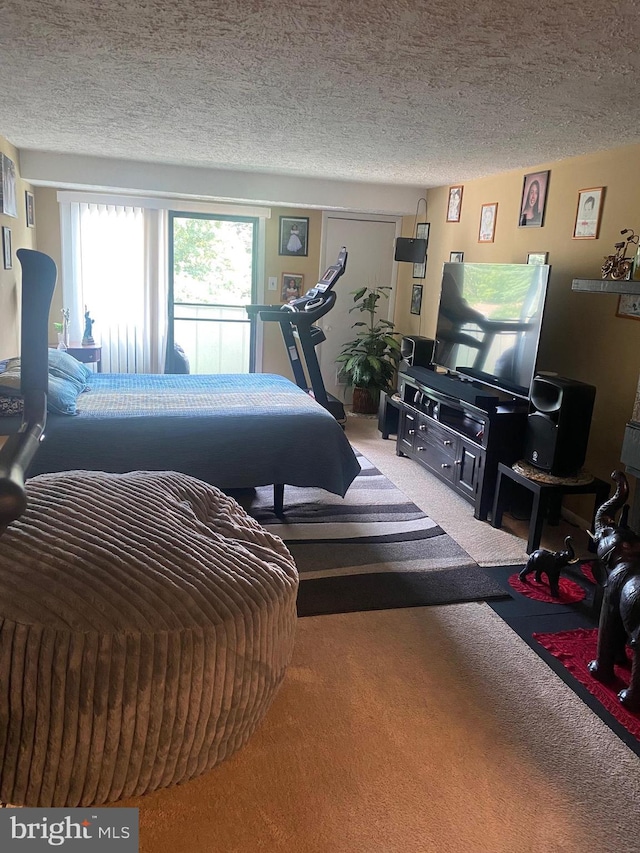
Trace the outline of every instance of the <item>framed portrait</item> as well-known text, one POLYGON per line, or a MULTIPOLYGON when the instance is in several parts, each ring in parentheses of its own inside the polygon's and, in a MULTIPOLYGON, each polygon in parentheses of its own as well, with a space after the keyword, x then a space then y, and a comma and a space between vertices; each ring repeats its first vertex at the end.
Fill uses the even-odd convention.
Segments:
POLYGON ((493 203, 489 204, 485 204, 481 206, 481 212, 478 242, 481 243, 494 242, 498 203, 493 203))
POLYGON ((25 191, 25 201, 26 221, 27 227, 31 228, 35 227, 35 215, 34 194, 29 191, 25 191))
POLYGON ((449 189, 446 222, 458 222, 460 221, 463 186, 452 186, 449 189))
POLYGON ((576 214, 573 233, 573 239, 596 239, 598 236, 602 209, 602 204, 605 187, 596 187, 579 190, 576 214))
POLYGON ((3 265, 5 270, 12 269, 12 253, 11 230, 9 227, 3 225, 2 230, 3 265))
POLYGON ((462 263, 464 259, 464 252, 458 252, 454 251, 450 252, 450 256, 449 261, 454 262, 462 263))
POLYGON ((544 217, 550 172, 550 170, 528 174, 524 177, 519 220, 519 227, 542 227, 544 223, 544 217))
POLYGON ((297 218, 282 216, 280 218, 279 243, 279 255, 308 257, 308 240, 309 218, 297 218))
POLYGON ((0 213, 17 218, 16 181, 16 171, 14 162, 4 154, 0 154, 0 213))
POLYGON ((298 298, 303 295, 303 287, 304 277, 302 274, 282 273, 281 290, 281 300, 284 302, 288 302, 292 299, 298 298))
POLYGON ((548 252, 534 252, 532 253, 528 253, 527 258, 527 264, 539 265, 543 265, 547 264, 548 260, 548 252))
MULTIPOLYGON (((430 227, 430 223, 426 222, 421 222, 416 225, 416 238, 426 240, 426 245, 428 249, 428 244, 430 227)), ((425 259, 422 263, 413 263, 413 278, 417 278, 424 279, 426 275, 426 254, 425 259)))
POLYGON ((623 294, 619 296, 616 316, 632 319, 640 320, 640 296, 636 295, 623 294))
POLYGON ((421 312, 422 295, 423 291, 423 285, 412 285, 412 291, 410 313, 418 316, 421 312))

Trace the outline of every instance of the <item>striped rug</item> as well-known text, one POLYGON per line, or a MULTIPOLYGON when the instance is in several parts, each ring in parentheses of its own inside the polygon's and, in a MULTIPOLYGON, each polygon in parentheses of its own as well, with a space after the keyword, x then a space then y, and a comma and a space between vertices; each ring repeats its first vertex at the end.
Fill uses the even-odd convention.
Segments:
POLYGON ((301 616, 473 601, 509 597, 505 589, 488 576, 460 546, 363 456, 358 454, 361 470, 343 499, 320 489, 285 487, 285 519, 278 519, 273 512, 273 492, 271 487, 258 488, 251 496, 238 497, 249 513, 266 528, 283 539, 295 559, 301 580, 298 598, 298 612, 301 616))

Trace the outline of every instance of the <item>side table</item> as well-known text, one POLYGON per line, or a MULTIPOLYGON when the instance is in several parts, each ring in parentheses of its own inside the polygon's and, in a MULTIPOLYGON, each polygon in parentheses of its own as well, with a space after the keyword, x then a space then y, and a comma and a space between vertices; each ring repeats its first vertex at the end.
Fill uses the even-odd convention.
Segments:
POLYGON ((399 422, 399 399, 395 398, 391 395, 387 395, 385 392, 381 392, 378 413, 378 429, 382 434, 382 439, 388 439, 390 434, 397 434, 399 422))
POLYGON ((521 486, 533 493, 533 500, 526 552, 530 553, 539 548, 544 521, 548 511, 552 510, 556 523, 560 513, 562 497, 567 494, 595 494, 592 528, 596 511, 609 496, 610 484, 595 477, 589 482, 580 484, 564 483, 546 483, 530 479, 504 463, 499 463, 492 517, 492 527, 501 528, 503 512, 507 506, 514 486, 521 486))
POLYGON ((101 345, 84 345, 80 343, 72 343, 67 348, 67 353, 81 362, 87 364, 92 363, 96 364, 97 373, 102 373, 101 354, 101 345))

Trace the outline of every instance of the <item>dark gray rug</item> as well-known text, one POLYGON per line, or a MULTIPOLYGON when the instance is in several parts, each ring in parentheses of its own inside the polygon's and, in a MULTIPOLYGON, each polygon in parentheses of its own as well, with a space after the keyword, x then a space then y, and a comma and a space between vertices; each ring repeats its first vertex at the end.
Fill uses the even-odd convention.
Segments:
POLYGON ((466 602, 510 597, 503 586, 494 581, 460 546, 365 458, 358 454, 362 470, 343 499, 321 490, 285 487, 285 519, 278 519, 273 512, 273 493, 271 487, 259 488, 241 500, 247 511, 265 527, 282 538, 294 557, 300 574, 298 612, 300 616, 466 602))

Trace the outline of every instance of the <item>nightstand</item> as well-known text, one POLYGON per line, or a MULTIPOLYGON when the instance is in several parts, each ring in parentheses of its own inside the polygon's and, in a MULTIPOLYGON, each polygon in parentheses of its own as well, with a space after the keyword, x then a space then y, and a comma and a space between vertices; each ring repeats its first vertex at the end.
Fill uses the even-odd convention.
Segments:
POLYGON ((97 372, 102 373, 101 358, 101 346, 97 345, 83 345, 80 343, 73 343, 67 347, 67 353, 75 358, 79 361, 86 364, 92 363, 96 364, 97 372))

